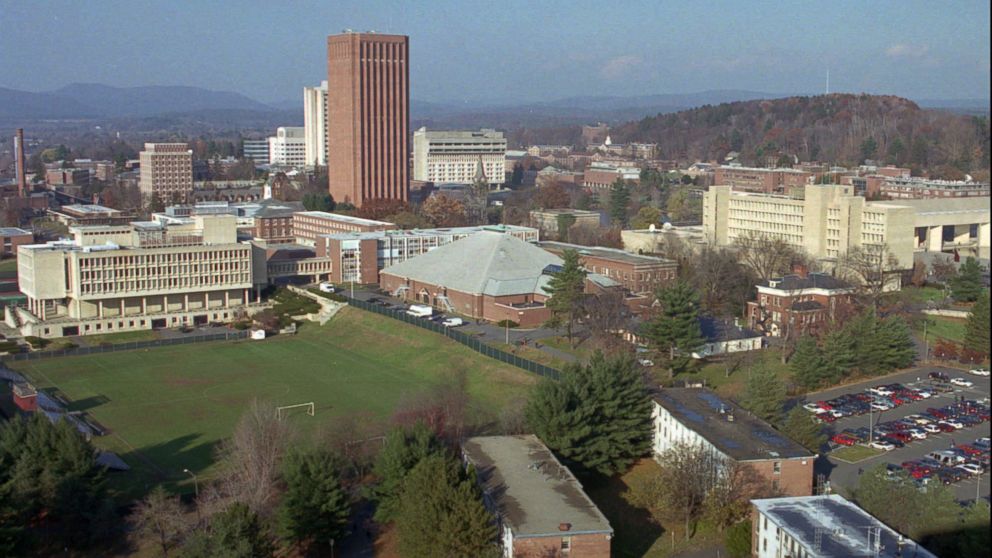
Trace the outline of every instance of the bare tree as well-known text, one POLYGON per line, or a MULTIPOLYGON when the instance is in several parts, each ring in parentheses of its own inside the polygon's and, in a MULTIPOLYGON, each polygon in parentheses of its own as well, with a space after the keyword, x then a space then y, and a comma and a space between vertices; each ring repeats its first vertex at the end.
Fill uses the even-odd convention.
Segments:
POLYGON ((841 276, 856 284, 860 294, 872 307, 877 308, 879 300, 882 294, 893 281, 899 279, 898 260, 885 244, 867 244, 860 247, 855 247, 849 250, 843 255, 838 263, 838 269, 841 276))
POLYGON ((750 511, 750 499, 770 497, 777 495, 778 491, 749 464, 727 461, 722 466, 715 483, 706 495, 703 514, 721 530, 740 521, 748 516, 750 511))
POLYGON ((265 515, 274 504, 277 493, 277 480, 283 455, 290 442, 291 430, 286 423, 277 417, 275 406, 254 400, 237 424, 231 437, 221 443, 218 453, 219 460, 222 464, 222 476, 218 484, 219 491, 223 496, 245 504, 260 515, 265 515))
POLYGON ((700 444, 689 444, 679 443, 662 453, 658 460, 663 471, 652 481, 649 498, 654 501, 651 506, 652 513, 663 515, 668 514, 672 517, 680 517, 684 520, 685 538, 689 540, 692 522, 699 518, 704 510, 704 503, 708 494, 719 481, 720 469, 723 465, 722 459, 710 449, 700 444))
POLYGON ((622 291, 615 289, 610 289, 598 294, 585 297, 582 304, 585 317, 583 321, 594 339, 606 348, 614 348, 618 345, 627 345, 621 337, 621 333, 630 329, 630 312, 625 302, 625 296, 622 291))
POLYGON ((807 258, 798 250, 780 238, 770 236, 764 233, 756 231, 750 231, 744 235, 737 237, 734 242, 739 261, 749 268, 759 279, 769 279, 782 276, 790 272, 794 263, 806 263, 807 258))
POLYGON ((177 497, 171 496, 160 486, 152 490, 144 499, 137 503, 130 517, 137 533, 149 537, 154 537, 160 546, 163 556, 168 557, 169 550, 189 528, 184 515, 184 511, 177 497))

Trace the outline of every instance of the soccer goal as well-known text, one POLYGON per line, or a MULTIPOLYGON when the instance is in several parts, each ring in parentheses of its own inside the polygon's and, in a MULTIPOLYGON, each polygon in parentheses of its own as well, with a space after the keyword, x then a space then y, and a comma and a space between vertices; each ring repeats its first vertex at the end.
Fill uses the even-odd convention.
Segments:
POLYGON ((286 411, 297 408, 306 407, 306 414, 310 416, 315 416, 315 402, 309 402, 307 403, 303 403, 291 405, 277 407, 277 419, 282 419, 284 415, 284 411, 286 411))

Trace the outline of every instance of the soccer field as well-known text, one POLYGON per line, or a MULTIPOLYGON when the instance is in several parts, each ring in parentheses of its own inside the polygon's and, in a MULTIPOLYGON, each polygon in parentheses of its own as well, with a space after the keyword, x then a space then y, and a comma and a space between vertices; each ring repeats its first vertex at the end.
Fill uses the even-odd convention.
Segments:
POLYGON ((465 369, 474 412, 495 415, 510 398, 524 397, 537 378, 525 372, 485 357, 441 336, 391 319, 346 307, 326 325, 306 324, 297 335, 282 336, 263 341, 220 342, 11 363, 11 367, 28 375, 40 388, 54 388, 72 402, 70 410, 85 410, 112 433, 95 441, 96 445, 119 452, 135 470, 125 484, 183 481, 185 467, 206 478, 210 477, 215 444, 230 433, 239 416, 254 397, 280 406, 315 401, 316 417, 306 417, 304 409, 297 409, 291 420, 305 430, 334 427, 334 419, 350 412, 387 418, 397 403, 447 379, 451 370, 465 369))

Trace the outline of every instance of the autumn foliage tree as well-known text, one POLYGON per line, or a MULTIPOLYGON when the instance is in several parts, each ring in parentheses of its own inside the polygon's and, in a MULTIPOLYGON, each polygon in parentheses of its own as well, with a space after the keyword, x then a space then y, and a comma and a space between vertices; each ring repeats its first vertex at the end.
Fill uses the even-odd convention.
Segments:
POLYGON ((467 215, 465 206, 462 202, 443 194, 434 194, 425 201, 421 207, 421 214, 436 227, 452 227, 465 225, 467 221, 467 215))
POLYGON ((375 198, 364 201, 356 212, 356 216, 367 219, 379 220, 383 220, 388 216, 397 214, 403 212, 410 211, 410 207, 407 202, 399 199, 381 198, 375 198))

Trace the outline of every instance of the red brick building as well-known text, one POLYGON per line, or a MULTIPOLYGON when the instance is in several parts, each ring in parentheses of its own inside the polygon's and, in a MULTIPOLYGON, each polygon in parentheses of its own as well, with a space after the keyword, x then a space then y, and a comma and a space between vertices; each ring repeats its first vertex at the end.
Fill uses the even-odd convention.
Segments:
POLYGON ((566 556, 572 558, 609 558, 613 531, 608 521, 584 491, 582 485, 535 435, 491 436, 470 438, 462 444, 463 460, 474 467, 483 490, 487 507, 497 518, 503 555, 515 558, 542 558, 566 556))
POLYGON ((394 230, 398 228, 395 224, 387 222, 360 218, 351 216, 319 211, 303 211, 294 213, 292 220, 293 234, 298 243, 314 246, 321 235, 351 232, 369 232, 389 230, 394 230))
POLYGON ((813 493, 813 465, 816 455, 782 434, 765 422, 728 400, 705 388, 665 388, 655 395, 653 417, 654 421, 653 450, 656 457, 679 445, 701 446, 710 450, 722 461, 748 465, 769 482, 773 489, 790 496, 807 496, 813 493))
POLYGON ((380 198, 407 200, 409 196, 409 40, 408 36, 348 32, 327 38, 328 83, 327 94, 327 136, 329 191, 335 200, 361 206, 366 200, 380 198))
POLYGON ((851 303, 855 289, 849 284, 830 275, 819 273, 806 273, 803 268, 796 268, 796 274, 761 282, 756 287, 758 292, 757 300, 748 302, 746 308, 748 327, 773 337, 788 337, 803 334, 815 335, 851 303))
POLYGON ((262 208, 255 212, 253 219, 253 228, 252 233, 254 238, 271 243, 291 243, 295 241, 293 225, 293 214, 305 210, 300 202, 284 202, 276 200, 266 200, 262 208))
POLYGON ((789 168, 759 168, 732 166, 720 166, 715 169, 713 185, 729 185, 733 190, 740 191, 768 193, 787 193, 791 188, 805 186, 814 175, 812 173, 789 168))
POLYGON ((33 232, 14 227, 0 227, 0 256, 4 257, 11 256, 16 256, 18 247, 22 245, 32 244, 34 240, 33 232))

